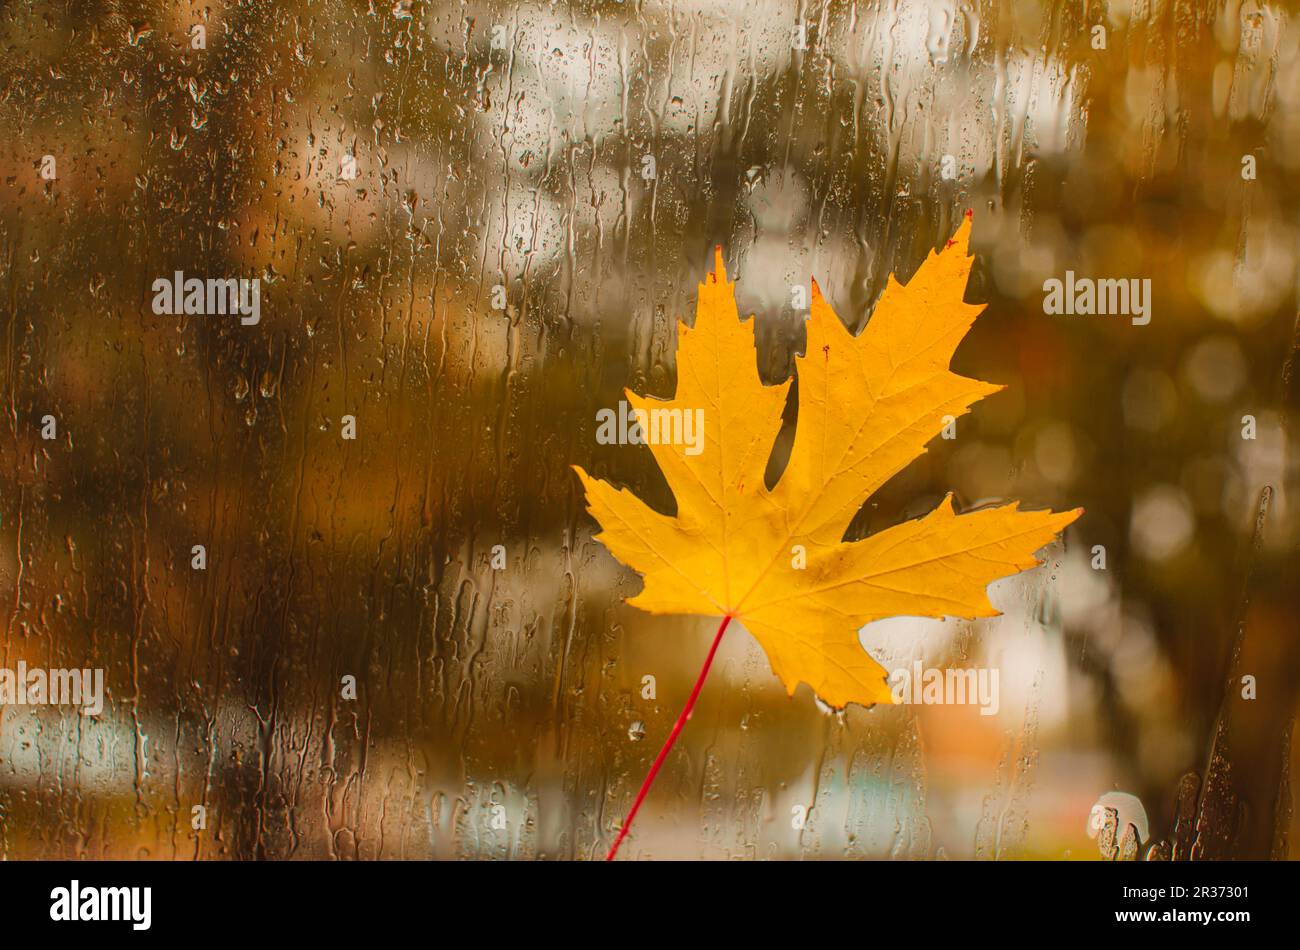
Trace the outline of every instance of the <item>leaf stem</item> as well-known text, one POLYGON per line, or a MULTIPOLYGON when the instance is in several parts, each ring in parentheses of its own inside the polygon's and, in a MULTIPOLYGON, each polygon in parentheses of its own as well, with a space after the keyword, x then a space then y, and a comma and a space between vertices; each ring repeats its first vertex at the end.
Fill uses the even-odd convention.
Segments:
POLYGON ((691 714, 723 636, 732 618, 731 615, 725 615, 722 619, 712 644, 689 697, 669 736, 649 770, 612 846, 606 856, 606 861, 613 861, 622 842, 629 832, 631 825, 659 770, 691 714))

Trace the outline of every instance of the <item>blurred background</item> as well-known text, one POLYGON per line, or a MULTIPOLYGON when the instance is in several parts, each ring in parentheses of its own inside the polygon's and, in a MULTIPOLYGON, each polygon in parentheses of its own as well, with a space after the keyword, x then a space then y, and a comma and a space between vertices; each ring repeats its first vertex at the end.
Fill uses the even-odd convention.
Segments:
POLYGON ((65 706, 0 708, 0 858, 584 859, 602 856, 689 691, 717 621, 644 615, 622 604, 640 583, 594 540, 572 463, 630 488, 664 511, 674 502, 645 447, 596 444, 596 414, 630 389, 663 396, 673 390, 675 331, 721 243, 743 313, 756 313, 760 370, 770 383, 788 376, 804 336, 791 288, 815 277, 844 321, 860 329, 891 271, 905 280, 973 208, 975 269, 966 299, 988 303, 953 368, 1005 385, 869 502, 852 529, 859 536, 925 513, 952 489, 959 507, 1018 497, 1026 507, 1087 508, 1039 569, 994 586, 1001 617, 978 622, 895 619, 864 628, 862 644, 887 667, 996 667, 1001 706, 893 706, 826 714, 805 686, 789 699, 750 636, 729 634, 690 723, 653 788, 621 855, 645 858, 1285 858, 1294 823, 1289 773, 1300 673, 1293 411, 1300 210, 1300 21, 1290 4, 1214 2, 635 0, 536 3, 283 0, 11 2, 0 17, 0 666, 103 667, 109 697, 98 717, 65 706), (152 281, 174 274, 261 279, 261 319, 154 314, 152 281), (1152 320, 1044 314, 1043 281, 1076 275, 1151 279, 1152 320))

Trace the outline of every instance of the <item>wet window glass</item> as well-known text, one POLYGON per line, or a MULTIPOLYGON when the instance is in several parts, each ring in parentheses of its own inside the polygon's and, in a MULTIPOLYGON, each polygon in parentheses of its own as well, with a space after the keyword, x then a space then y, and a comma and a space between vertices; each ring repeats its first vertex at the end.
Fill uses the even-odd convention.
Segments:
MULTIPOLYGON (((721 616, 636 609, 642 578, 603 543, 575 465, 670 516, 681 501, 649 448, 626 436, 630 399, 671 397, 679 380, 679 336, 720 256, 742 316, 754 315, 754 367, 767 387, 789 380, 808 347, 811 278, 849 332, 864 332, 892 278, 907 285, 970 217, 968 303, 986 307, 954 352, 952 371, 1007 387, 959 413, 852 512, 846 539, 866 539, 951 504, 960 513, 1006 504, 1085 513, 1037 552, 1044 565, 993 582, 987 618, 889 616, 863 625, 857 642, 897 688, 896 701, 836 708, 805 682, 791 693, 743 616, 721 641, 690 718, 645 798, 620 858, 1284 858, 1291 828, 1291 725, 1297 710, 1295 381, 1300 31, 1284 5, 792 2, 769 0, 144 3, 4 4, 0 21, 0 858, 596 859, 605 856, 697 680, 721 616)), ((765 451, 769 488, 797 449, 805 394, 794 385, 765 451)), ((833 402, 836 419, 866 414, 861 399, 833 402)))

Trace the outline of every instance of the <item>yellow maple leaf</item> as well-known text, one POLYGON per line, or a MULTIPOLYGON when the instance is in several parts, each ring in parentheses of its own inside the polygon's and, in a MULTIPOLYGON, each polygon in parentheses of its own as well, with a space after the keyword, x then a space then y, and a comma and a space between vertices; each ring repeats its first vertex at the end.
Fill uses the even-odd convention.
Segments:
POLYGON ((930 514, 846 543, 844 533, 867 498, 924 451, 949 418, 963 415, 978 399, 1004 388, 951 373, 949 361, 982 308, 962 301, 972 261, 968 249, 971 222, 968 216, 944 252, 930 255, 907 286, 890 280, 862 334, 852 336, 813 283, 805 354, 796 359, 800 403, 790 460, 773 489, 763 479, 792 380, 768 387, 758 376, 752 319, 741 321, 719 247, 714 271, 700 287, 694 328, 678 323, 677 392, 671 401, 626 395, 646 431, 661 430, 649 446, 677 501, 675 517, 653 510, 633 494, 576 469, 601 532, 598 536, 616 558, 642 575, 645 589, 628 603, 652 613, 733 617, 756 637, 791 696, 802 680, 830 707, 893 702, 885 671, 861 646, 857 632, 865 623, 894 615, 973 618, 997 615, 985 594, 989 582, 1041 564, 1034 553, 1083 512, 1020 511, 1016 503, 958 515, 949 496, 930 514), (661 438, 676 410, 703 419, 703 442, 661 438), (666 423, 653 426, 656 409, 666 423))

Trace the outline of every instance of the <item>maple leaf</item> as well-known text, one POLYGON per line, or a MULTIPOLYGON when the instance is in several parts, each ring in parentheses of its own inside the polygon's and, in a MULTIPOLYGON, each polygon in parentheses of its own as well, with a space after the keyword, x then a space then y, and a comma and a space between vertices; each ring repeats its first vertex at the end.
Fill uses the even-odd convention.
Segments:
POLYGON ((892 702, 884 670, 859 644, 858 630, 868 622, 895 615, 975 618, 997 615, 985 594, 989 582, 1041 564, 1033 554, 1083 512, 1019 511, 1017 503, 958 515, 949 496, 930 514, 848 543, 842 537, 867 498, 920 454, 949 418, 965 414, 976 400, 1005 388, 951 373, 949 360, 982 308, 962 301, 972 261, 967 248, 972 221, 968 216, 943 253, 932 253, 905 287, 892 278, 861 335, 851 336, 813 282, 805 354, 796 359, 799 407, 791 458, 774 488, 765 486, 764 475, 792 380, 766 387, 758 376, 752 319, 741 321, 718 248, 714 272, 700 288, 695 327, 678 324, 677 389, 672 401, 626 395, 633 409, 703 410, 703 451, 665 441, 649 445, 678 503, 675 517, 656 512, 631 493, 574 468, 586 489, 590 512, 604 529, 596 538, 644 579, 644 589, 628 603, 652 613, 732 616, 756 637, 791 695, 802 680, 830 707, 892 702), (797 546, 804 548, 806 567, 797 567, 797 546))
MULTIPOLYGON (((575 466, 604 544, 617 559, 641 574, 645 588, 628 603, 652 613, 724 616, 714 647, 733 617, 756 638, 791 696, 803 681, 830 707, 893 702, 885 671, 862 647, 857 633, 866 623, 895 615, 974 618, 997 615, 985 594, 989 582, 1041 564, 1033 555, 1083 512, 1019 511, 1017 503, 957 515, 950 494, 929 514, 850 542, 843 538, 865 500, 918 456, 946 423, 1002 387, 961 376, 948 369, 952 356, 983 307, 962 302, 972 262, 968 249, 971 221, 968 215, 943 252, 931 254, 906 286, 891 278, 862 334, 850 334, 813 282, 805 352, 796 359, 799 410, 789 462, 772 489, 763 481, 792 380, 768 387, 759 379, 752 318, 741 321, 718 247, 713 271, 699 289, 695 326, 678 325, 677 390, 672 400, 644 398, 627 391, 628 402, 651 430, 652 412, 702 412, 703 440, 651 440, 650 448, 676 499, 676 516, 655 511, 626 489, 618 489, 575 466)), ((647 778, 619 841, 693 703, 708 668, 707 661, 685 711, 647 778)))

